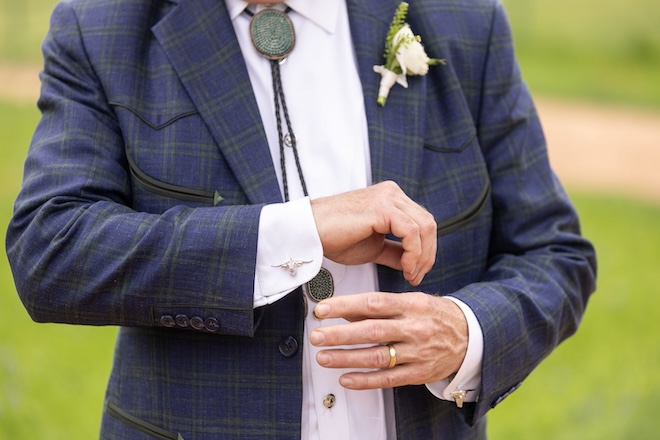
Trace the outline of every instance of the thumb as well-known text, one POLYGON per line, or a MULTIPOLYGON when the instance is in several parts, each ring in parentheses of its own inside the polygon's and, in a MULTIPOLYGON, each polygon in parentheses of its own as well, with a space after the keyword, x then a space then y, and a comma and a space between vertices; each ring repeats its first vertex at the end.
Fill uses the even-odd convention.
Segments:
POLYGON ((384 245, 381 252, 378 256, 374 262, 377 264, 383 265, 399 271, 403 271, 401 260, 403 253, 403 248, 400 242, 395 241, 391 240, 385 240, 384 245))

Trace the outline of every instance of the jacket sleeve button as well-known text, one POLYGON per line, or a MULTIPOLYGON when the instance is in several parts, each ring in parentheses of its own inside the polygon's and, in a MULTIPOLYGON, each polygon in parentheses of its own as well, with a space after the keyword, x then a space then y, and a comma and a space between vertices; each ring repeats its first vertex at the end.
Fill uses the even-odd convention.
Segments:
POLYGON ((213 333, 217 332, 218 331, 220 327, 219 322, 216 318, 210 317, 211 318, 207 318, 204 322, 204 325, 207 331, 213 333))
POLYGON ((176 324, 174 318, 170 315, 162 315, 160 319, 160 323, 165 327, 166 327, 170 328, 175 326, 176 324))
POLYGON ((198 317, 194 317, 190 318, 190 324, 194 329, 199 330, 204 330, 205 328, 204 321, 202 318, 198 317))
POLYGON ((278 345, 279 350, 282 355, 286 357, 291 357, 295 355, 297 351, 299 346, 298 342, 295 338, 291 336, 286 336, 288 337, 283 338, 278 345))
POLYGON ((186 315, 182 314, 180 314, 175 317, 175 323, 180 327, 184 328, 188 327, 189 323, 189 319, 186 315))

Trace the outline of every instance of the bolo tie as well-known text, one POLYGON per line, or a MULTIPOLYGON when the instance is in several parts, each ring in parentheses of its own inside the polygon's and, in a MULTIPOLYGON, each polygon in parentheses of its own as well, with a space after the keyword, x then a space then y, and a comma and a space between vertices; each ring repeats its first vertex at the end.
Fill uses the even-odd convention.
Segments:
MULTIPOLYGON (((284 196, 285 202, 289 202, 288 182, 286 170, 286 162, 284 149, 285 145, 292 149, 297 170, 304 196, 308 197, 308 193, 299 158, 296 138, 291 125, 281 79, 280 67, 294 48, 296 39, 293 24, 288 15, 292 8, 288 7, 283 11, 272 9, 265 9, 256 14, 247 9, 243 10, 251 17, 250 26, 250 35, 252 43, 258 53, 270 61, 278 137, 284 196), (282 114, 284 119, 288 133, 284 136, 282 126, 282 114)), ((306 284, 306 290, 312 300, 318 302, 332 296, 334 292, 334 285, 331 273, 326 268, 321 268, 320 272, 306 284)))

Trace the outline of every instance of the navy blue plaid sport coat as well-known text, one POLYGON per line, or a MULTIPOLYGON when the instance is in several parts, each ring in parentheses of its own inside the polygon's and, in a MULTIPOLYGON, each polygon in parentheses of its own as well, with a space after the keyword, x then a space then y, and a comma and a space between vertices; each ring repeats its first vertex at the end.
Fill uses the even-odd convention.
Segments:
MULTIPOLYGON (((45 64, 39 107, 43 113, 26 160, 24 179, 7 235, 7 249, 18 291, 33 320, 76 324, 120 326, 101 431, 102 439, 292 439, 300 437, 303 300, 298 291, 270 306, 253 310, 253 284, 259 213, 263 205, 282 201, 253 91, 223 0, 71 0, 57 5, 44 47, 45 64)), ((435 398, 421 385, 394 389, 397 432, 400 439, 468 439, 485 437, 485 413, 508 396, 553 348, 576 330, 595 281, 595 257, 591 245, 581 237, 576 214, 550 168, 540 124, 514 58, 510 32, 502 6, 494 0, 411 0, 408 23, 422 37, 429 55, 447 60, 424 77, 410 77, 408 89, 394 86, 384 109, 376 105, 379 78, 371 67, 382 63, 384 41, 397 0, 347 0, 351 29, 365 97, 374 181, 393 180, 412 198, 432 212, 438 222, 438 261, 419 289, 433 295, 453 294, 472 308, 484 332, 482 388, 478 401, 462 407, 435 398)), ((383 291, 400 292, 412 289, 398 272, 379 267, 379 284, 383 291)))

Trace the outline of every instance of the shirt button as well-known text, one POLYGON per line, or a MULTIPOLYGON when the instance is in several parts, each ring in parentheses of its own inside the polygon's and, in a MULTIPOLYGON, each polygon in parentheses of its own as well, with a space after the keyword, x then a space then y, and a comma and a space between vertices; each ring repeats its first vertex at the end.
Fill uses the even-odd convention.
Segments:
POLYGON ((332 408, 335 404, 336 403, 336 399, 334 395, 333 394, 329 394, 324 397, 323 402, 324 407, 328 408, 328 409, 332 408))
POLYGON ((177 325, 180 327, 184 328, 188 327, 189 323, 189 320, 187 316, 183 314, 180 314, 175 317, 176 326, 177 325))
POLYGON ((298 349, 299 344, 297 340, 293 336, 289 336, 282 339, 279 344, 278 347, 281 354, 286 357, 290 357, 294 356, 298 349))
POLYGON ((163 326, 171 328, 175 326, 176 324, 174 318, 170 315, 164 315, 160 317, 160 322, 163 326))
POLYGON ((204 321, 202 318, 198 317, 192 317, 190 320, 190 324, 194 329, 199 330, 204 330, 205 328, 204 321))

